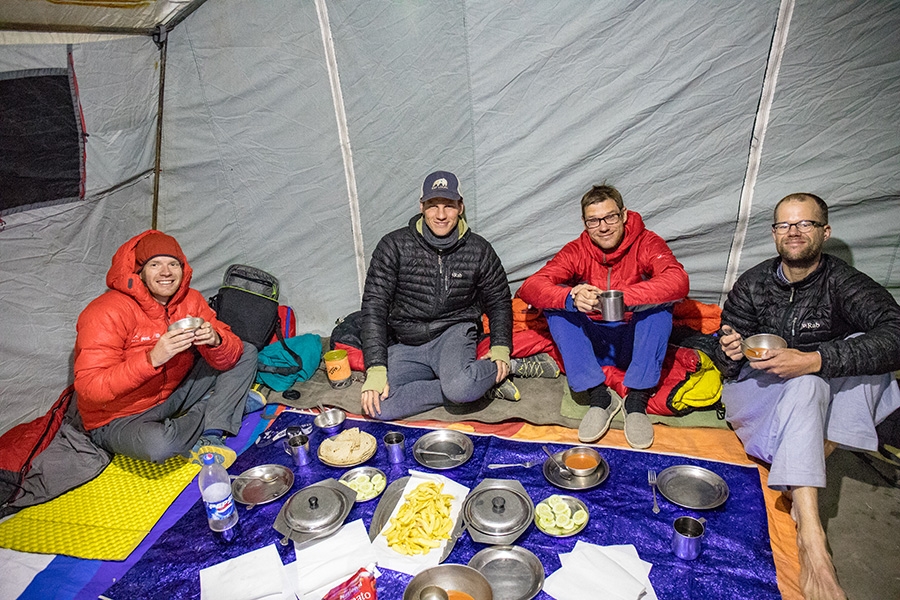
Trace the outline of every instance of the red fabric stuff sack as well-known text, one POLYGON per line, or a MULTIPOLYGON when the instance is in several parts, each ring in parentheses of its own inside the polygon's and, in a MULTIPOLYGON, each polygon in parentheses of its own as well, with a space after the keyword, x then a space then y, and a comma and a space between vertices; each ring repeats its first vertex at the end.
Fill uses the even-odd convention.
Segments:
POLYGON ((278 321, 276 327, 276 331, 269 340, 269 344, 278 342, 279 338, 278 332, 280 331, 283 338, 296 337, 296 323, 294 311, 290 306, 283 305, 279 305, 278 310, 278 321))

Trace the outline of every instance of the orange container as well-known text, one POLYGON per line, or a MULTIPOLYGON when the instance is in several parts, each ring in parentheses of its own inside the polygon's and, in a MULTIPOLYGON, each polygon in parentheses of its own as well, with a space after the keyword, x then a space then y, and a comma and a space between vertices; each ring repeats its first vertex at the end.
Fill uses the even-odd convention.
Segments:
POLYGON ((345 350, 332 350, 327 352, 323 355, 327 376, 332 388, 341 388, 350 385, 352 372, 350 368, 348 355, 345 350))

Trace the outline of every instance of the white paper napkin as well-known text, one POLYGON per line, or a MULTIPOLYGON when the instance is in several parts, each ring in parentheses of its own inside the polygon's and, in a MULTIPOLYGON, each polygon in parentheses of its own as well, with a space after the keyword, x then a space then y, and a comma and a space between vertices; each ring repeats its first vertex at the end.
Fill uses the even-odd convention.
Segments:
POLYGON ((298 551, 295 543, 296 564, 296 589, 299 597, 305 600, 313 598, 319 599, 334 586, 344 581, 359 570, 375 561, 375 555, 362 519, 358 519, 343 526, 333 535, 298 551))
MULTIPOLYGON (((438 565, 445 547, 448 541, 444 540, 440 547, 432 549, 429 553, 422 555, 407 556, 399 553, 388 547, 386 538, 379 534, 372 544, 379 566, 408 574, 413 576, 426 569, 438 565)), ((450 514, 451 521, 456 524, 464 501, 469 491, 468 488, 444 476, 410 470, 410 479, 407 483, 400 499, 390 516, 394 517, 404 503, 403 497, 424 481, 435 481, 444 483, 443 493, 453 495, 450 514)), ((384 527, 389 525, 390 518, 384 527)))
POLYGON ((270 545, 203 569, 199 573, 201 588, 201 600, 286 600, 294 598, 282 561, 275 546, 270 545))
POLYGON ((603 547, 579 541, 571 553, 558 555, 563 566, 547 578, 543 590, 557 600, 579 600, 583 595, 585 589, 597 589, 597 596, 613 600, 655 600, 656 596, 649 581, 648 575, 652 565, 640 559, 633 546, 621 546, 603 547))

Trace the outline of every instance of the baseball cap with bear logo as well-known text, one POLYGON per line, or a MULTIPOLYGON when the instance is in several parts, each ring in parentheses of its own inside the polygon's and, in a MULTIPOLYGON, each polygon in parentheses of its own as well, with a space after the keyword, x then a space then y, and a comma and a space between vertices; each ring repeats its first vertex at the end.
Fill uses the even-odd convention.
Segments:
POLYGON ((459 182, 457 177, 452 173, 445 171, 435 171, 426 177, 423 184, 420 202, 424 202, 434 198, 443 198, 452 200, 461 201, 463 198, 459 191, 459 182))

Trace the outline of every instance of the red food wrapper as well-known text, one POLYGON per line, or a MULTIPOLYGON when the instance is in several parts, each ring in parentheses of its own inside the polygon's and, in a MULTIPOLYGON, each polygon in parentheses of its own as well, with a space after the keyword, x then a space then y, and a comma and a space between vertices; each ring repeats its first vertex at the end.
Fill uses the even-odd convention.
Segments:
POLYGON ((331 589, 323 598, 323 600, 377 600, 376 579, 375 569, 361 568, 352 576, 346 581, 331 589))

